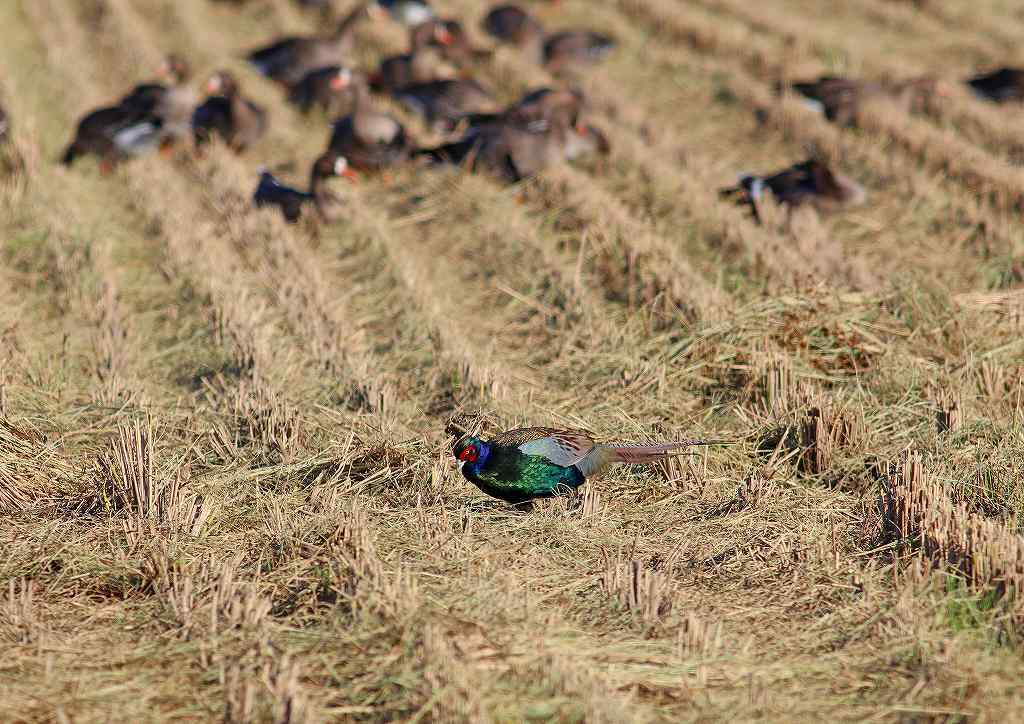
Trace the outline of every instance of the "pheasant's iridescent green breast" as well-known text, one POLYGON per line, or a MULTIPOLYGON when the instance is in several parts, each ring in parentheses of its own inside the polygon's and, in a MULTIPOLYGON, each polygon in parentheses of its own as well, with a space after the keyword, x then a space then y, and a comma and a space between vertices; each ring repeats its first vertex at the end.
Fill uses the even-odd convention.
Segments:
POLYGON ((456 447, 456 457, 462 462, 462 474, 488 495, 514 503, 522 502, 534 498, 554 496, 567 493, 581 485, 585 480, 583 474, 574 466, 564 467, 553 463, 542 455, 525 454, 519 448, 481 441, 475 438, 467 438, 456 447))
POLYGON ((516 448, 493 447, 486 462, 483 466, 467 465, 463 467, 463 474, 489 495, 512 502, 520 502, 533 498, 554 496, 567 493, 585 483, 585 478, 575 466, 563 467, 553 464, 541 456, 524 454, 516 448))

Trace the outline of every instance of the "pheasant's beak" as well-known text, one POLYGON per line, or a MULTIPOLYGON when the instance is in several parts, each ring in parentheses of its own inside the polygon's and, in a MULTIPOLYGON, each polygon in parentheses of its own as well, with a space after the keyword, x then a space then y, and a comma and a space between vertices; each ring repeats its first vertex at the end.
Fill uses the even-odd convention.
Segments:
POLYGON ((462 473, 464 465, 465 465, 465 461, 461 460, 457 461, 457 466, 460 473, 462 473))

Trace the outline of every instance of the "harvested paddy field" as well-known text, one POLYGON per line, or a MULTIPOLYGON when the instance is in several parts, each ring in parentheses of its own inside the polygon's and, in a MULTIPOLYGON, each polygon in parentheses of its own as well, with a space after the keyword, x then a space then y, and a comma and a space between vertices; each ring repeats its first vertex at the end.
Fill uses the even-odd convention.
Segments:
MULTIPOLYGON (((301 185, 329 137, 329 116, 286 105, 280 88, 245 62, 245 52, 282 35, 316 33, 326 21, 290 0, 8 0, 0 3, 0 102, 10 118, 9 139, 0 148, 0 721, 153 721, 1016 721, 1024 710, 1024 536, 1024 166, 1024 108, 970 94, 963 79, 1002 66, 1024 65, 1024 13, 1010 2, 626 0, 523 3, 547 28, 589 28, 616 39, 604 62, 565 80, 482 33, 483 3, 431 0, 437 14, 460 18, 479 49, 471 73, 505 105, 536 87, 572 83, 586 94, 586 120, 606 135, 611 151, 558 164, 511 185, 489 174, 414 162, 332 183, 343 204, 333 224, 306 213, 296 225, 250 202, 260 166, 301 185), (150 78, 168 51, 189 59, 196 86, 221 67, 237 76, 245 95, 268 110, 267 133, 240 154, 221 142, 145 155, 105 172, 94 160, 58 163, 80 117, 150 78), (457 437, 535 425, 591 430, 599 439, 638 442, 699 438, 727 441, 649 466, 615 466, 572 494, 521 509, 487 496, 460 474, 451 448, 457 437), (827 216, 765 200, 758 216, 718 195, 742 173, 782 170, 814 155, 864 186, 866 202, 827 216), (853 123, 834 124, 783 87, 822 75, 931 80, 920 104, 881 94, 864 99, 853 123)), ((365 69, 407 48, 407 29, 379 17, 356 26, 352 63, 365 69)), ((392 99, 378 100, 422 147, 442 142, 441 134, 392 99)))

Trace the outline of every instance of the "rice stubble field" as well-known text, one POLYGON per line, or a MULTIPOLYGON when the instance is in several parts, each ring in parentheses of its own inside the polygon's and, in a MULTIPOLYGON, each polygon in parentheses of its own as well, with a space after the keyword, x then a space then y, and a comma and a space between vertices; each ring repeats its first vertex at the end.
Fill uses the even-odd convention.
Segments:
MULTIPOLYGON (((285 224, 274 211, 250 208, 259 165, 299 183, 329 134, 324 116, 302 117, 242 61, 243 51, 284 32, 312 32, 321 21, 286 0, 234 4, 195 0, 15 0, 0 4, 0 100, 12 116, 12 137, 0 164, 0 640, 0 719, 7 721, 751 721, 1014 721, 1024 706, 1024 600, 1024 382, 1024 237, 1022 230, 1024 124, 1019 107, 987 105, 958 83, 975 70, 1023 62, 1024 15, 1010 3, 770 0, 621 0, 530 5, 552 27, 593 27, 617 38, 617 50, 579 81, 613 150, 508 187, 487 176, 413 165, 344 186, 345 214, 336 225, 285 224), (56 163, 79 116, 150 76, 168 50, 190 58, 200 78, 223 66, 236 72, 247 94, 271 109, 269 135, 241 156, 216 143, 205 156, 141 157, 104 176, 91 160, 67 170, 56 163), (487 435, 525 424, 586 428, 606 439, 641 441, 701 437, 733 441, 648 467, 618 466, 569 497, 542 501, 527 513, 485 496, 459 474, 450 450, 455 437, 472 428, 487 435), (782 169, 812 152, 830 159, 868 189, 868 204, 832 218, 768 207, 764 226, 716 194, 742 172, 782 169), (948 86, 941 103, 911 112, 883 99, 866 104, 856 129, 830 124, 776 84, 826 73, 905 77, 928 72, 948 86)), ((553 79, 512 49, 499 47, 478 74, 505 102, 553 79)), ((364 64, 404 49, 405 30, 377 21, 359 26, 357 50, 364 64)), ((462 18, 481 45, 479 2, 436 0, 438 11, 462 18)), ((425 144, 432 132, 396 106, 393 110, 425 144)))

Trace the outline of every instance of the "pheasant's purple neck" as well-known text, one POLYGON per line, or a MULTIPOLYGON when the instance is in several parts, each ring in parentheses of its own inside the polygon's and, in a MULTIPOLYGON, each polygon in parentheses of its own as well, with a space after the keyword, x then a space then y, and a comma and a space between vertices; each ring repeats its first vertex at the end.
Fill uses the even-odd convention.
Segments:
POLYGON ((491 450, 490 446, 485 441, 480 441, 478 444, 478 455, 477 459, 473 464, 473 466, 479 469, 485 464, 491 450))

